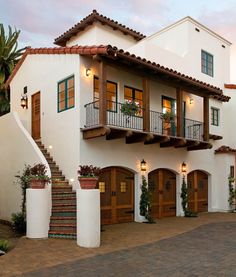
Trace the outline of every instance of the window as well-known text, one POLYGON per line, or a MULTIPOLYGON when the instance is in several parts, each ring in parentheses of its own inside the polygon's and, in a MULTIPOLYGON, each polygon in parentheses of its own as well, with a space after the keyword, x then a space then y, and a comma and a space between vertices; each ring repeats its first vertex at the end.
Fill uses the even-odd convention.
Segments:
POLYGON ((142 109, 143 105, 143 95, 142 91, 137 89, 126 86, 124 88, 124 99, 127 101, 132 101, 139 105, 142 109))
POLYGON ((211 108, 211 125, 218 126, 219 126, 219 109, 212 107, 211 108))
POLYGON ((233 165, 231 165, 230 168, 230 177, 233 178, 235 177, 235 172, 234 174, 235 170, 235 169, 233 165))
POLYGON ((71 76, 62 81, 58 82, 58 112, 60 112, 74 107, 74 76, 71 76))
MULTIPOLYGON (((107 110, 116 112, 117 110, 117 83, 109 81, 107 81, 106 84, 107 102, 107 110)), ((94 97, 95 107, 98 108, 99 108, 99 78, 95 76, 94 77, 94 97)))
POLYGON ((203 50, 201 52, 201 67, 202 73, 204 73, 212 77, 213 77, 213 55, 210 54, 203 50))
POLYGON ((143 92, 141 90, 126 86, 124 88, 124 100, 126 101, 130 101, 134 102, 139 105, 140 109, 138 109, 137 113, 134 115, 141 117, 142 117, 143 109, 142 111, 143 103, 143 92))

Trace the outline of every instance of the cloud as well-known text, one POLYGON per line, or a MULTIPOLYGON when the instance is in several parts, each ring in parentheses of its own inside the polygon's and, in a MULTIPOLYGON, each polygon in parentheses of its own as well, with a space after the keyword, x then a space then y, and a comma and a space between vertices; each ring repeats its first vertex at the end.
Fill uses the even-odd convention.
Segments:
POLYGON ((3 22, 7 25, 16 26, 16 28, 21 30, 21 43, 31 44, 34 46, 38 46, 42 44, 51 43, 54 39, 73 26, 95 9, 99 12, 130 27, 146 34, 155 29, 164 18, 165 13, 168 9, 164 1, 160 0, 149 0, 148 6, 145 1, 137 0, 132 0, 128 1, 124 0, 117 1, 113 0, 95 0, 91 1, 79 0, 33 0, 29 1, 21 0, 7 0, 9 1, 0 0, 1 12, 2 13, 1 20, 3 22))

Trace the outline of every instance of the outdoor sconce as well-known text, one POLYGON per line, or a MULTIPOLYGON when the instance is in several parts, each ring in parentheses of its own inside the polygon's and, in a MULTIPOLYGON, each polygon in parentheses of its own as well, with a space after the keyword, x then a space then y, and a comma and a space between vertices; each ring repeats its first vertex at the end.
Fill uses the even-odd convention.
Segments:
POLYGON ((25 94, 21 96, 21 106, 24 110, 25 107, 27 110, 28 106, 28 99, 27 94, 25 94))
POLYGON ((183 161, 181 170, 183 174, 185 174, 187 170, 187 167, 185 161, 184 163, 183 161))
POLYGON ((146 164, 147 164, 145 160, 143 158, 140 164, 141 171, 146 171, 147 167, 146 164))
POLYGON ((194 102, 193 98, 190 98, 189 103, 191 106, 194 102))
POLYGON ((86 70, 86 75, 88 78, 91 74, 91 70, 92 69, 88 68, 86 70))

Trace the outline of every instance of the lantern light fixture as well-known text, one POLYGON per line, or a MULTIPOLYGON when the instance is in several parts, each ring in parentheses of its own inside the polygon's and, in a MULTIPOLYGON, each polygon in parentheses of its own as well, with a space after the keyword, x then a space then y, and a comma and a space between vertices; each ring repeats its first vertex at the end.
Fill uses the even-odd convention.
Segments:
POLYGON ((91 72, 91 68, 86 68, 86 76, 89 77, 90 77, 92 70, 91 72))
POLYGON ((186 173, 187 169, 187 166, 185 162, 184 163, 183 161, 181 170, 183 174, 186 173))
POLYGON ((194 99, 192 98, 191 99, 190 97, 189 102, 191 106, 194 102, 194 99))
POLYGON ((143 158, 142 161, 141 160, 140 165, 141 171, 146 171, 147 168, 147 164, 145 160, 143 158))
POLYGON ((25 86, 23 90, 23 95, 21 97, 21 101, 20 99, 21 105, 21 106, 24 110, 25 107, 27 110, 28 106, 28 101, 27 90, 27 86, 25 86))

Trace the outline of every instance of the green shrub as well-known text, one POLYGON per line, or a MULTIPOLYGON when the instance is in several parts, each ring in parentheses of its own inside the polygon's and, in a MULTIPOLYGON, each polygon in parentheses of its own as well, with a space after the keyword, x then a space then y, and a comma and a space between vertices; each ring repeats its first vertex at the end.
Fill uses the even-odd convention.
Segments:
POLYGON ((14 231, 21 234, 25 234, 26 232, 26 222, 25 213, 20 212, 18 213, 13 213, 12 216, 12 226, 14 231))
POLYGON ((6 240, 0 240, 0 250, 6 252, 7 252, 9 248, 9 242, 6 240))
POLYGON ((153 218, 150 213, 151 207, 151 194, 149 190, 148 191, 148 186, 146 178, 143 175, 142 178, 142 184, 141 189, 142 191, 140 199, 140 215, 145 217, 145 218, 148 222, 149 223, 155 223, 154 219, 153 218))

